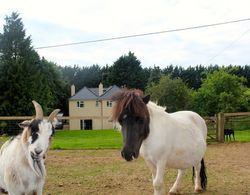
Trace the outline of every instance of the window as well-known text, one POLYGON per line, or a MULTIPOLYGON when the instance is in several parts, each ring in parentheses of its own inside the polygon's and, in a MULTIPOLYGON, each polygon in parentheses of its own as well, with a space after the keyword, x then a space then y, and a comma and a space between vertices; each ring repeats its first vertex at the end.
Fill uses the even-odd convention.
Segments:
POLYGON ((107 101, 107 107, 112 107, 112 101, 107 101))
POLYGON ((96 107, 99 107, 99 101, 96 101, 96 107))
POLYGON ((84 101, 77 101, 77 108, 81 108, 84 107, 84 101))

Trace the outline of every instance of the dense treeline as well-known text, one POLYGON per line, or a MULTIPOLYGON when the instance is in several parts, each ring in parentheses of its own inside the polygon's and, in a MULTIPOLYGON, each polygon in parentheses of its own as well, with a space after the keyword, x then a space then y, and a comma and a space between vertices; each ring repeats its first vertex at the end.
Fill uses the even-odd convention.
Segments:
POLYGON ((5 18, 6 23, 3 27, 3 34, 0 33, 0 115, 29 115, 33 114, 33 110, 31 100, 35 99, 44 106, 46 114, 55 108, 61 108, 62 112, 66 115, 68 114, 68 99, 70 95, 70 85, 74 84, 78 92, 83 86, 92 87, 97 87, 101 81, 106 87, 116 84, 121 87, 142 89, 146 93, 151 95, 152 100, 156 101, 161 105, 166 107, 167 111, 171 112, 179 110, 188 109, 196 111, 203 115, 212 115, 221 111, 226 112, 249 111, 250 107, 250 65, 245 65, 241 66, 237 65, 225 66, 212 65, 207 67, 201 65, 191 66, 187 68, 171 65, 162 69, 158 66, 149 67, 144 69, 139 59, 131 52, 120 57, 112 65, 101 66, 97 64, 89 66, 81 65, 67 66, 63 67, 40 57, 31 45, 31 37, 26 35, 22 21, 17 13, 13 13, 5 18))
MULTIPOLYGON (((109 66, 102 67, 98 65, 94 65, 86 67, 75 66, 71 67, 72 66, 60 67, 60 68, 63 73, 64 78, 67 82, 71 84, 75 84, 76 88, 80 89, 84 86, 92 87, 97 86, 99 82, 103 82, 105 86, 107 86, 115 84, 119 86, 126 86, 129 88, 137 88, 145 90, 148 85, 153 82, 158 83, 162 75, 169 75, 171 79, 179 78, 190 88, 196 90, 200 88, 203 80, 207 78, 207 75, 219 70, 223 70, 233 75, 246 78, 246 82, 243 84, 247 87, 250 87, 250 66, 248 65, 241 66, 237 65, 224 66, 212 65, 208 66, 208 67, 200 65, 184 68, 180 66, 176 66, 170 65, 163 69, 157 66, 152 67, 148 68, 142 68, 141 65, 137 66, 136 63, 131 62, 130 64, 126 65, 119 64, 118 66, 116 61, 113 65, 109 66)), ((117 60, 118 62, 120 58, 129 58, 132 56, 137 59, 133 53, 129 52, 128 55, 124 55, 117 60)))
POLYGON ((142 68, 140 62, 133 53, 129 52, 128 54, 122 56, 110 66, 101 67, 97 65, 81 68, 78 66, 70 67, 61 67, 65 79, 71 84, 75 84, 78 90, 84 86, 93 87, 97 87, 100 81, 107 87, 114 84, 115 84, 121 87, 142 89, 142 90, 151 95, 152 99, 161 105, 166 106, 168 111, 171 112, 179 110, 188 109, 196 111, 203 115, 213 115, 219 112, 227 112, 248 111, 250 108, 250 66, 247 65, 243 66, 212 66, 207 67, 200 65, 193 67, 183 68, 179 66, 175 66, 171 65, 163 69, 157 66, 150 68, 142 68))

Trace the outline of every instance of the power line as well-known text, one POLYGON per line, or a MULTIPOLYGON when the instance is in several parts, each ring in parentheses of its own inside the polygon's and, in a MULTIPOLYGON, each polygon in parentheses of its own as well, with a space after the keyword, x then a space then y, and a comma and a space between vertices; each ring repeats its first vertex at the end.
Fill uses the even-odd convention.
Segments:
POLYGON ((215 55, 208 60, 205 64, 207 64, 213 60, 217 57, 221 55, 221 54, 225 52, 225 50, 229 49, 231 47, 235 44, 244 36, 250 31, 250 28, 249 28, 241 34, 239 34, 241 35, 232 41, 225 47, 215 55))
POLYGON ((34 49, 43 49, 59 47, 63 47, 75 45, 86 44, 91 43, 108 41, 122 39, 138 37, 145 36, 160 34, 167 33, 182 31, 189 30, 197 29, 202 28, 206 28, 215 26, 224 25, 228 24, 241 22, 248 21, 250 20, 250 18, 246 18, 244 19, 236 20, 210 24, 202 25, 198 26, 188 27, 176 29, 165 30, 163 31, 151 32, 139 34, 128 35, 115 37, 101 39, 91 40, 86 41, 69 43, 61 44, 46 46, 37 47, 34 49))

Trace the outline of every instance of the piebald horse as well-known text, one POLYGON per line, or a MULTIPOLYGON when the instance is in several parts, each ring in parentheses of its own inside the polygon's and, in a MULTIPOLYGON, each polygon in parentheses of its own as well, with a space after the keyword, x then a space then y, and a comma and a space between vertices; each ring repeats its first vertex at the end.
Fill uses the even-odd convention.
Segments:
POLYGON ((178 169, 178 173, 176 181, 170 190, 168 194, 179 194, 181 177, 182 177, 185 169, 193 167, 193 175, 195 172, 195 185, 194 189, 197 193, 206 190, 207 180, 205 169, 204 157, 206 149, 207 128, 204 120, 196 113, 189 111, 181 111, 173 113, 167 113, 164 108, 157 105, 151 101, 149 96, 144 97, 142 92, 139 90, 124 90, 117 93, 113 97, 113 101, 116 101, 112 115, 114 121, 118 121, 121 126, 121 128, 123 139, 123 148, 121 152, 122 157, 129 161, 141 155, 152 172, 154 192, 155 195, 160 195, 164 194, 163 178, 164 178, 165 167, 178 169))

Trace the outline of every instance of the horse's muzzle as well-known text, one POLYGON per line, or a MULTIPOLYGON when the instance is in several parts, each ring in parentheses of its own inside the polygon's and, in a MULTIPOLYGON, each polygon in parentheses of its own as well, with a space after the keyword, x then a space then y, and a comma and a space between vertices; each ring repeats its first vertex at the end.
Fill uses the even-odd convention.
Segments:
POLYGON ((127 161, 131 161, 136 158, 138 158, 138 154, 135 153, 137 152, 127 152, 123 150, 121 152, 121 156, 127 161))

